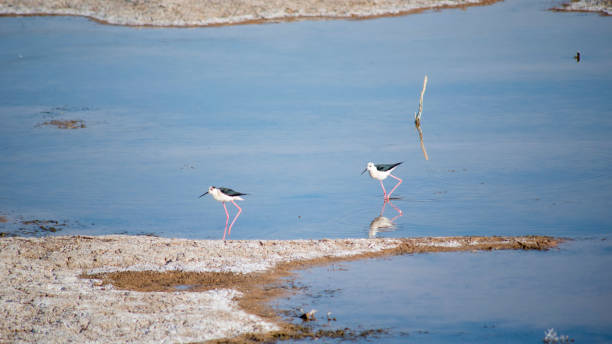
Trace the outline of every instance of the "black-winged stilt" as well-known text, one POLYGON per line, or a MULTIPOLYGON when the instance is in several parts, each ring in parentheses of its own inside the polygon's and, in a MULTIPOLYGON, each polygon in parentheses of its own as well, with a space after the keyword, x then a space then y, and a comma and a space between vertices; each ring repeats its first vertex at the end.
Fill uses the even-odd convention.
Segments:
POLYGON ((371 177, 371 178, 379 180, 384 193, 384 199, 389 200, 391 195, 398 186, 402 183, 402 179, 399 178, 391 174, 391 173, 396 167, 402 163, 402 162, 390 164, 375 164, 371 162, 368 162, 367 166, 361 174, 362 174, 368 171, 371 177), (399 181, 391 191, 387 194, 382 181, 390 176, 399 181))
POLYGON ((201 195, 200 198, 207 194, 211 194, 216 201, 222 202, 226 215, 226 222, 224 231, 223 240, 225 240, 226 232, 228 236, 231 232, 232 227, 242 210, 235 202, 235 200, 245 200, 239 196, 248 195, 228 188, 222 187, 218 187, 210 186, 207 192, 201 195), (225 202, 230 202, 238 208, 238 212, 230 225, 228 230, 229 215, 225 202))

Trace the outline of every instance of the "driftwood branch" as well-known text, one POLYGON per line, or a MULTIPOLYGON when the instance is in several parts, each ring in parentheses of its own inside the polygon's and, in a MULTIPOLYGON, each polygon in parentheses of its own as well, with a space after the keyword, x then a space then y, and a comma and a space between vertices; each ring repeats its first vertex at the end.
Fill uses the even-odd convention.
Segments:
POLYGON ((423 103, 423 99, 426 88, 427 83, 428 79, 427 74, 424 78, 423 87, 420 97, 418 111, 419 112, 415 113, 415 122, 419 121, 419 127, 420 125, 420 120, 422 113, 423 103))
POLYGON ((428 160, 428 155, 424 144, 423 137, 423 133, 421 127, 421 120, 423 104, 423 99, 428 79, 427 74, 424 78, 423 86, 422 91, 420 95, 418 110, 415 114, 415 126, 417 130, 419 135, 420 145, 424 155, 425 159, 428 160))

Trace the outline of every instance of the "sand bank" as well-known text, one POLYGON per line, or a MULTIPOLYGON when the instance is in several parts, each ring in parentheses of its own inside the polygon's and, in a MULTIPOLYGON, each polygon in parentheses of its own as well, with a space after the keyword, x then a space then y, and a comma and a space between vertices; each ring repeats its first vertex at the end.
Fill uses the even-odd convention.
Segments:
POLYGON ((554 11, 579 12, 597 12, 603 15, 612 15, 612 0, 572 0, 572 1, 565 3, 558 7, 553 8, 554 11))
POLYGON ((482 237, 386 239, 299 240, 289 241, 232 241, 171 239, 141 236, 102 236, 98 237, 67 236, 63 237, 28 238, 0 238, 0 308, 0 342, 64 343, 69 341, 80 342, 173 342, 196 342, 254 332, 262 333, 277 330, 282 326, 263 304, 276 295, 273 288, 263 288, 291 270, 341 260, 366 258, 387 255, 425 252, 510 249, 548 249, 557 245, 559 240, 547 237, 482 237))
POLYGON ((0 14, 9 15, 71 15, 84 16, 100 22, 118 25, 143 26, 211 26, 323 18, 366 18, 382 16, 408 14, 430 9, 457 8, 494 3, 501 0, 349 0, 343 1, 321 0, 148 0, 4 0, 0 2, 0 14))

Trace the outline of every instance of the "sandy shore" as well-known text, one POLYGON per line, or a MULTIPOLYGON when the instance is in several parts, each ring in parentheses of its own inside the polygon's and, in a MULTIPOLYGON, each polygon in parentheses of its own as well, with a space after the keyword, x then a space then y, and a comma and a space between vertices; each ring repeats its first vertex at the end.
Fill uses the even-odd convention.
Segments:
MULTIPOLYGON (((340 19, 345 18, 362 19, 375 17, 401 15, 416 13, 426 10, 435 10, 447 8, 461 8, 491 4, 502 0, 348 0, 342 1, 324 0, 146 0, 4 0, 0 2, 0 15, 14 16, 19 15, 67 15, 84 16, 105 24, 136 26, 182 27, 228 25, 311 19, 340 19)), ((551 10, 559 11, 598 12, 605 15, 612 15, 612 0, 573 0, 551 10)))
POLYGON ((554 11, 579 12, 597 12, 603 15, 612 15, 612 0, 575 0, 565 3, 558 7, 553 8, 554 11))
POLYGON ((348 0, 342 1, 324 0, 146 0, 4 0, 0 2, 0 14, 9 15, 75 15, 88 17, 100 22, 118 25, 149 26, 201 26, 224 25, 319 18, 362 18, 413 13, 429 9, 456 8, 494 3, 501 0, 348 0))
POLYGON ((104 236, 96 237, 68 236, 62 237, 28 238, 17 237, 0 239, 0 314, 0 342, 64 343, 69 342, 197 342, 255 332, 264 333, 277 330, 281 327, 274 314, 270 314, 264 303, 275 295, 274 288, 266 288, 267 294, 262 292, 262 285, 269 285, 290 270, 342 260, 421 252, 509 249, 547 249, 556 246, 559 241, 548 237, 475 237, 445 238, 266 241, 234 241, 170 239, 142 236, 104 236))

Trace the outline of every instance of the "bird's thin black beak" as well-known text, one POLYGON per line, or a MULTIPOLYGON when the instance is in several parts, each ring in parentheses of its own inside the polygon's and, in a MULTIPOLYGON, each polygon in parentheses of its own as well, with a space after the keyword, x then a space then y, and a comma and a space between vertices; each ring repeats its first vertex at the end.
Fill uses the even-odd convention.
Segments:
POLYGON ((207 192, 209 191, 206 192, 200 196, 198 197, 200 198, 209 193, 207 192))
POLYGON ((361 174, 362 176, 367 170, 367 168, 363 170, 361 174))

